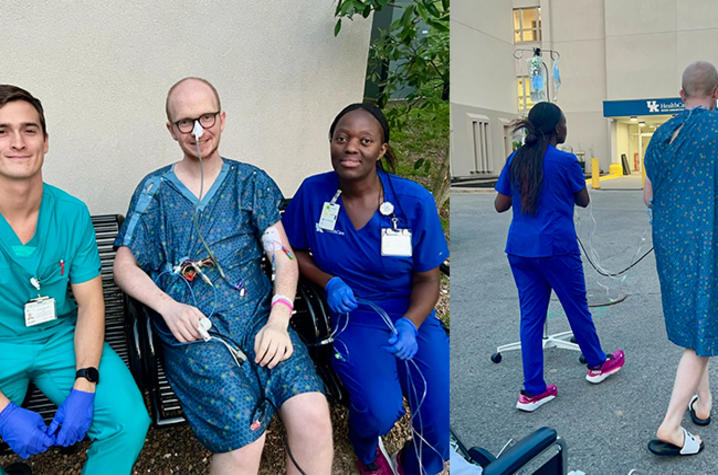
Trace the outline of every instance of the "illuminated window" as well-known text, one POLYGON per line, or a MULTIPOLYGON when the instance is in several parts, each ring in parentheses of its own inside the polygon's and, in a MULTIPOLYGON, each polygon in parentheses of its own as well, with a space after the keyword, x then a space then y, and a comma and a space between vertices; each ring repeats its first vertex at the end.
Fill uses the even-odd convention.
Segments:
POLYGON ((517 98, 518 102, 517 107, 519 111, 527 110, 531 108, 534 104, 530 96, 530 84, 529 79, 526 75, 521 77, 517 77, 517 98))
POLYGON ((541 41, 541 14, 540 7, 532 7, 530 8, 521 8, 513 10, 514 20, 514 42, 516 43, 541 41))

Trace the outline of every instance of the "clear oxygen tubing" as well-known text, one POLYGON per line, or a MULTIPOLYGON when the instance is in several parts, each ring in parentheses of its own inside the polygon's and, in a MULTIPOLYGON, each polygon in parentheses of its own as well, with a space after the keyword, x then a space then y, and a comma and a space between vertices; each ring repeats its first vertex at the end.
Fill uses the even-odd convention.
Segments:
MULTIPOLYGON (((625 282, 627 276, 627 272, 639 263, 653 251, 653 247, 648 244, 648 236, 650 233, 650 228, 644 230, 642 234, 639 242, 630 260, 631 264, 619 271, 612 271, 607 269, 602 266, 600 257, 593 243, 593 239, 596 234, 597 226, 597 221, 593 213, 593 205, 591 201, 587 209, 589 217, 588 241, 585 243, 580 239, 578 231, 582 229, 584 220, 582 218, 580 213, 576 213, 577 240, 588 262, 596 271, 600 275, 621 283, 625 282), (644 249, 648 246, 647 250, 644 249)), ((610 287, 599 281, 596 283, 608 293, 610 287)))
POLYGON ((221 277, 234 288, 240 291, 240 295, 244 296, 245 291, 243 278, 239 283, 234 284, 229 281, 224 270, 212 251, 201 232, 199 224, 200 206, 203 193, 204 183, 203 162, 200 150, 199 138, 203 135, 204 130, 196 119, 192 132, 195 137, 196 150, 200 168, 200 190, 192 220, 199 238, 204 248, 207 252, 210 258, 216 267, 221 277))
MULTIPOLYGON (((436 453, 439 457, 443 459, 442 454, 423 437, 423 423, 421 419, 420 409, 424 402, 427 394, 427 382, 417 363, 413 359, 403 360, 406 369, 408 397, 411 403, 412 394, 416 403, 415 407, 411 410, 410 422, 412 433, 412 440, 416 457, 419 465, 420 473, 425 474, 422 462, 423 448, 424 444, 436 453), (410 376, 412 367, 420 377, 423 385, 423 390, 419 398, 419 393, 410 376), (418 431, 414 426, 415 419, 417 421, 418 431)), ((398 333, 391 319, 383 309, 369 300, 357 298, 358 304, 368 307, 375 311, 381 318, 393 334, 398 334, 398 333)))

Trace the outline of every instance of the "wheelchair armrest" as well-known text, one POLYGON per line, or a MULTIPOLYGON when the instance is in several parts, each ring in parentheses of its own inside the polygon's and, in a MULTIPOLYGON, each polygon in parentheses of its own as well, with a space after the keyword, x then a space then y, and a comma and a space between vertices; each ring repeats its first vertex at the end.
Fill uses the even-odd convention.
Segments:
POLYGON ((509 475, 515 472, 557 440, 557 434, 556 430, 546 427, 542 427, 522 439, 514 446, 509 449, 494 461, 484 468, 484 475, 509 475))

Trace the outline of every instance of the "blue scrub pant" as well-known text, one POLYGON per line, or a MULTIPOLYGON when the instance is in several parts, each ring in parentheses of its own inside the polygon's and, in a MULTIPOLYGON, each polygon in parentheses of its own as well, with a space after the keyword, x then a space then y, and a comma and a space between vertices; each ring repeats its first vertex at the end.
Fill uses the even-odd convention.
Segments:
POLYGON ((438 319, 433 315, 429 316, 421 326, 417 335, 418 351, 413 360, 419 368, 423 377, 418 373, 415 366, 398 359, 383 347, 391 335, 388 329, 350 323, 354 314, 350 314, 348 327, 337 335, 335 343, 336 353, 341 356, 333 359, 333 366, 350 394, 350 438, 357 456, 364 464, 375 460, 378 437, 390 431, 395 423, 404 413, 402 396, 407 396, 413 417, 412 424, 430 446, 415 436, 413 441, 404 452, 403 466, 406 474, 420 474, 417 452, 420 452, 424 473, 435 474, 440 472, 449 455, 449 343, 447 335, 438 319), (422 398, 426 387, 426 395, 417 412, 416 407, 422 398))
MULTIPOLYGON (((100 381, 96 388, 93 422, 87 433, 92 443, 87 452, 87 460, 83 468, 82 474, 129 474, 142 448, 150 421, 141 395, 127 367, 112 349, 105 342, 99 367, 100 381)), ((68 325, 44 339, 24 342, 20 339, 10 342, 0 342, 0 390, 17 405, 22 404, 30 380, 50 399, 59 406, 69 394, 75 379, 74 326, 68 325)))
POLYGON ((598 336, 587 303, 582 263, 579 255, 565 255, 537 258, 531 258, 507 255, 518 290, 521 316, 520 334, 524 380, 524 390, 531 395, 539 394, 546 390, 546 383, 543 377, 543 354, 542 343, 543 329, 547 314, 551 290, 555 292, 567 316, 571 329, 588 365, 593 366, 601 365, 606 360, 606 354, 602 351, 598 336))

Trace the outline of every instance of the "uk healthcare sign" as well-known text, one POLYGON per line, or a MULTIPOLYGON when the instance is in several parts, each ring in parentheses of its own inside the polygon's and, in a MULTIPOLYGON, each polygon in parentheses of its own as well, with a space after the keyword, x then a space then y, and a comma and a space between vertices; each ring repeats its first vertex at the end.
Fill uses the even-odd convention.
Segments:
POLYGON ((654 115, 669 115, 676 114, 684 110, 684 105, 680 97, 674 98, 648 99, 607 101, 603 101, 603 117, 654 115))

